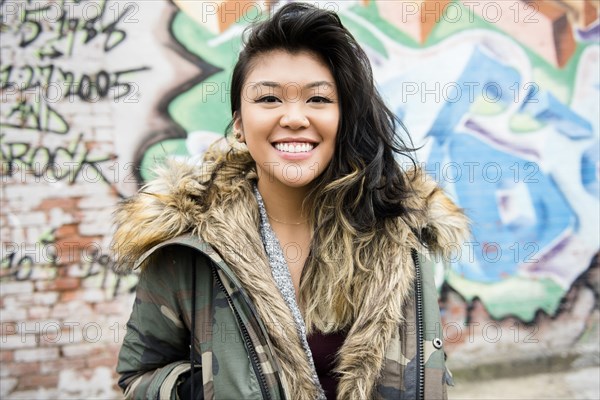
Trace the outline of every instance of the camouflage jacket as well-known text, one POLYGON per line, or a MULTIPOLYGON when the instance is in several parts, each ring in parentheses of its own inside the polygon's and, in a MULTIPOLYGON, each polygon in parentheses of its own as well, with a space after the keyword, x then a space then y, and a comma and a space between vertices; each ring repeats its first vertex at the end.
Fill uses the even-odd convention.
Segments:
MULTIPOLYGON (((295 333, 291 320, 286 318, 287 308, 272 279, 258 232, 257 205, 248 181, 255 177, 246 171, 243 179, 234 180, 223 170, 223 185, 217 189, 229 196, 227 203, 214 196, 209 207, 198 206, 198 199, 202 197, 201 173, 191 167, 179 166, 166 172, 137 195, 125 202, 116 213, 118 225, 113 248, 121 259, 136 260, 133 264, 142 266, 135 302, 118 362, 119 383, 128 399, 177 399, 177 386, 190 369, 190 354, 195 359, 195 367, 202 370, 204 399, 315 399, 314 385, 307 368, 308 362, 295 333)), ((452 381, 446 368, 436 288, 433 282, 433 266, 424 250, 409 246, 396 265, 390 265, 381 278, 399 272, 409 278, 389 299, 374 298, 372 304, 365 300, 365 317, 352 326, 338 354, 338 371, 343 371, 338 386, 338 399, 431 399, 446 398, 446 385, 452 381), (385 311, 402 296, 402 320, 391 321, 385 320, 385 311), (383 334, 392 323, 389 336, 383 334)), ((429 251, 443 250, 446 244, 460 241, 466 231, 466 218, 429 179, 416 179, 414 202, 422 201, 430 220, 414 222, 422 229, 427 229, 429 251)))

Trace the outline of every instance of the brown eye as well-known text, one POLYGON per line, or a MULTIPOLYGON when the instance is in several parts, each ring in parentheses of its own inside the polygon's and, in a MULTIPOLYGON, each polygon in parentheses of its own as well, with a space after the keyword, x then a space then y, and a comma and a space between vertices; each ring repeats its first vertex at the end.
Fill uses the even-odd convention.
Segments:
POLYGON ((269 95, 270 96, 265 96, 258 99, 256 102, 269 103, 273 103, 281 101, 277 98, 277 97, 269 95))
POLYGON ((329 99, 321 96, 314 96, 308 100, 309 102, 322 103, 331 103, 333 102, 329 99))

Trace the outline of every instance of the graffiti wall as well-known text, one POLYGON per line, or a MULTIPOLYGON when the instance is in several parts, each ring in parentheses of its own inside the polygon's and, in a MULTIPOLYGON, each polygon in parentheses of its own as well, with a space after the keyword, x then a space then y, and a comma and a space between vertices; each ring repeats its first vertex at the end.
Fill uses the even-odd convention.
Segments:
MULTIPOLYGON (((0 87, 1 263, 0 268, 1 398, 120 397, 113 368, 132 303, 137 275, 115 273, 108 247, 111 236, 111 214, 117 201, 130 196, 152 176, 152 168, 170 158, 196 163, 210 143, 222 136, 230 118, 229 79, 246 25, 261 20, 286 1, 225 0, 220 1, 0 0, 0 87)), ((336 12, 369 54, 379 88, 394 112, 404 121, 418 150, 419 162, 465 210, 473 222, 473 238, 453 248, 450 262, 439 262, 439 282, 445 326, 444 334, 451 360, 457 368, 502 353, 514 358, 588 346, 598 338, 599 251, 600 53, 599 3, 595 0, 438 0, 404 1, 347 0, 309 2, 336 12)))

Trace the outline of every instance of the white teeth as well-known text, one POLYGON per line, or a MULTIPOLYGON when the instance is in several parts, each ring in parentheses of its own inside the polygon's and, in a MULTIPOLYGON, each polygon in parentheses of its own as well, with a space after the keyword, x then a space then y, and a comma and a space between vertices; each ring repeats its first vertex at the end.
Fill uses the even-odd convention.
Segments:
POLYGON ((295 153, 308 152, 314 148, 314 144, 308 143, 276 143, 275 148, 280 151, 291 153, 295 153))

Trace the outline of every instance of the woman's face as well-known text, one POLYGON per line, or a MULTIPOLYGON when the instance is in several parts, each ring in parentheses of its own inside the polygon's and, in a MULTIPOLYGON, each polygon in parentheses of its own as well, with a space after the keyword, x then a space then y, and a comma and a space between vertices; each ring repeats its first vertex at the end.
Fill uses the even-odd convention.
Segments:
POLYGON ((270 183, 280 184, 296 188, 306 186, 323 172, 333 157, 340 114, 337 93, 333 76, 329 69, 317 56, 309 52, 290 53, 277 50, 257 57, 253 62, 242 89, 241 112, 235 116, 234 130, 241 133, 251 155, 256 163, 259 180, 268 179, 270 183))

